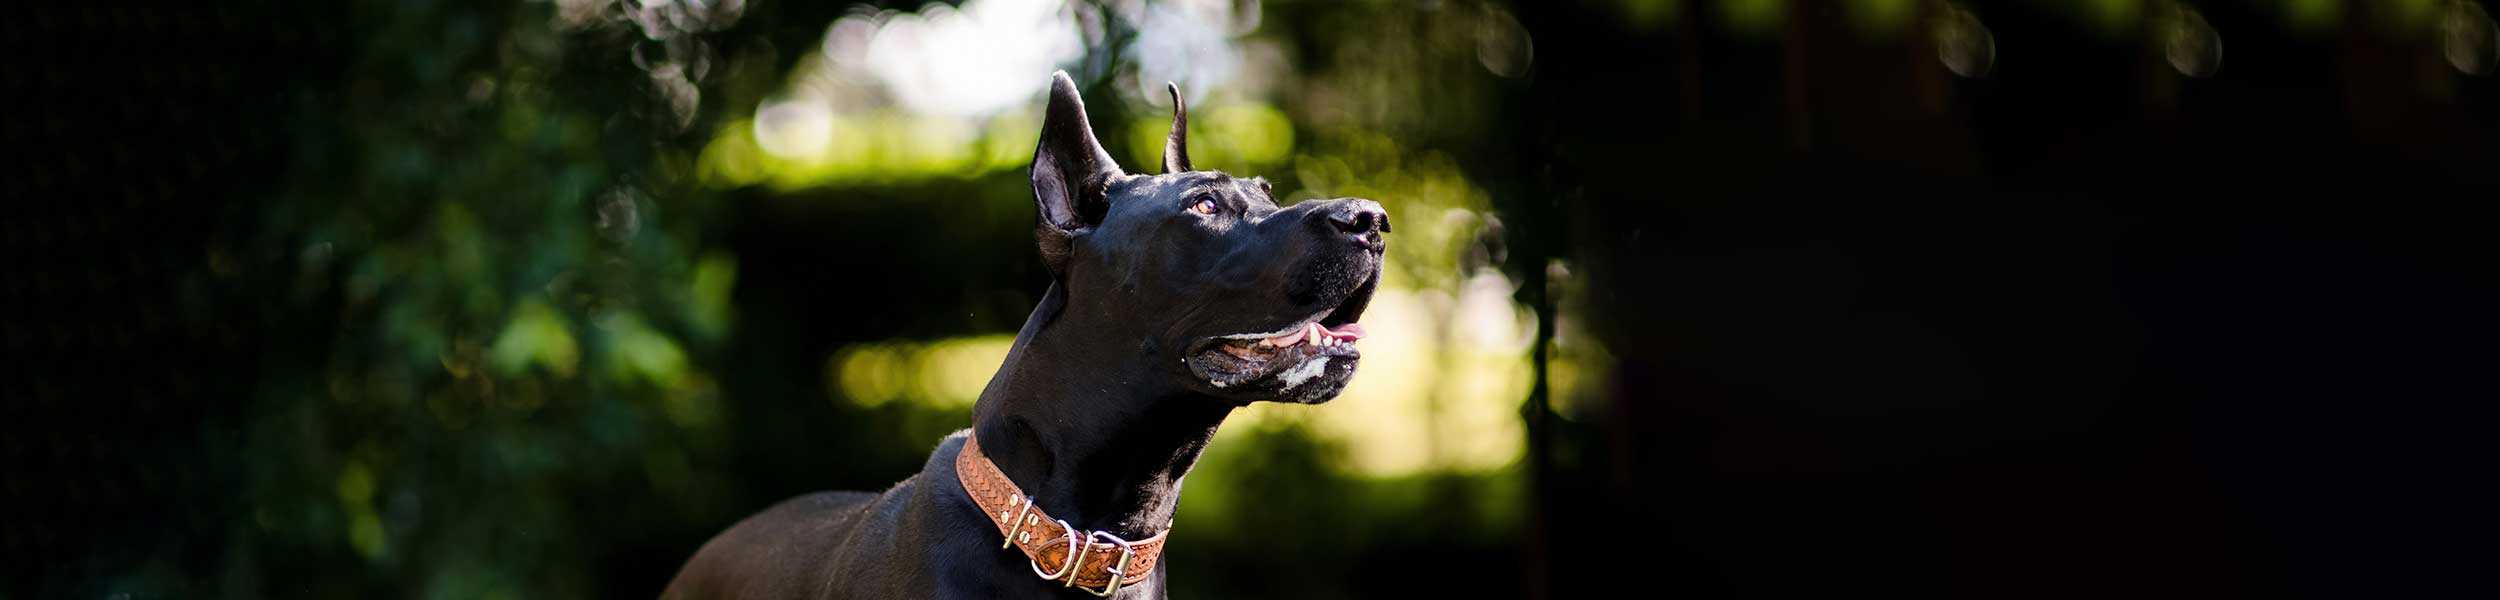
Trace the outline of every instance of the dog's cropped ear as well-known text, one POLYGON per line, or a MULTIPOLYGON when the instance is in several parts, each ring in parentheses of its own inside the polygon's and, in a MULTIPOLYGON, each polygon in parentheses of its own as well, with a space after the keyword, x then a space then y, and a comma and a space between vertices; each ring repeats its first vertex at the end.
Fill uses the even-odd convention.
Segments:
POLYGON ((1184 100, 1175 83, 1167 82, 1167 91, 1171 96, 1173 104, 1173 120, 1163 153, 1163 171, 1167 174, 1186 172, 1192 170, 1187 151, 1187 120, 1184 100))
POLYGON ((1074 237, 1099 224, 1108 210, 1107 185, 1124 175, 1093 133, 1075 83, 1063 70, 1054 73, 1044 124, 1029 173, 1039 215, 1036 233, 1042 257, 1055 276, 1064 274, 1074 237))

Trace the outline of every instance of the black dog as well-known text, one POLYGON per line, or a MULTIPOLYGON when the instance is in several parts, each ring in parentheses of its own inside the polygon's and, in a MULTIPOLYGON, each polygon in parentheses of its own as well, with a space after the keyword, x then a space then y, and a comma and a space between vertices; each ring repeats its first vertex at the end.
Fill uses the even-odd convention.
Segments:
POLYGON ((1379 204, 1363 199, 1313 200, 1279 208, 1266 181, 1190 169, 1186 148, 1186 115, 1174 86, 1175 116, 1160 175, 1125 175, 1096 141, 1073 81, 1056 73, 1030 177, 1039 210, 1038 243, 1054 280, 975 406, 973 427, 943 439, 920 473, 882 493, 826 492, 790 499, 739 523, 706 544, 680 571, 665 593, 667 597, 909 598, 991 598, 1066 595, 1072 588, 1129 598, 1163 598, 1165 568, 1157 558, 1177 505, 1181 482, 1224 418, 1236 408, 1258 400, 1322 403, 1341 392, 1360 358, 1352 343, 1363 335, 1356 322, 1377 285, 1389 223, 1379 204))

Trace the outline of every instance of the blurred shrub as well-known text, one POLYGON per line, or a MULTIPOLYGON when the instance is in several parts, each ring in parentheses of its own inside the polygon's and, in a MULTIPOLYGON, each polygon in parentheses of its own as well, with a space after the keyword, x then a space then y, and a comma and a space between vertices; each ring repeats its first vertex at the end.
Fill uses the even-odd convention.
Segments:
MULTIPOLYGON (((279 309, 294 318, 332 323, 330 340, 293 340, 315 351, 301 361, 281 361, 267 375, 232 452, 244 471, 235 490, 250 513, 235 516, 222 588, 254 596, 253 585, 331 596, 535 597, 600 595, 600 562, 664 525, 723 515, 713 475, 690 467, 722 449, 718 385, 697 357, 730 332, 735 257, 704 249, 714 237, 709 192, 687 183, 693 155, 674 133, 693 124, 688 85, 714 58, 682 32, 657 34, 637 26, 631 4, 589 3, 519 5, 484 9, 456 3, 406 2, 359 7, 345 26, 360 43, 338 90, 297 90, 298 156, 284 191, 263 209, 264 251, 291 257, 297 274, 279 309)), ((184 583, 141 580, 136 592, 184 583)))

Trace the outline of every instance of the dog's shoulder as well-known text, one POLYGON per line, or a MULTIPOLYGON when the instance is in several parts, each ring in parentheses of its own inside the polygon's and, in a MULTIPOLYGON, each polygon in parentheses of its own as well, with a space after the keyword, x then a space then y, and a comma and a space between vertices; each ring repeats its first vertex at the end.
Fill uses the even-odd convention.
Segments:
POLYGON ((782 531, 814 531, 826 533, 851 530, 863 523, 872 528, 905 520, 911 510, 932 504, 945 505, 952 501, 968 504, 954 471, 954 462, 970 432, 964 428, 942 438, 918 474, 903 479, 881 492, 818 492, 786 500, 749 519, 763 519, 780 513, 771 523, 782 531))
POLYGON ((976 515, 954 474, 953 463, 970 431, 964 429, 939 440, 921 472, 879 492, 843 491, 816 492, 785 499, 737 523, 704 545, 680 572, 663 597, 839 597, 863 590, 894 589, 902 582, 928 580, 923 563, 896 563, 871 557, 899 555, 931 541, 931 529, 960 530, 963 536, 979 532, 962 515, 976 515), (833 569, 834 564, 854 565, 849 569, 833 569))
POLYGON ((963 428, 955 431, 942 438, 931 454, 929 465, 938 465, 942 464, 951 471, 953 458, 960 450, 971 434, 972 428, 963 428))
POLYGON ((831 554, 858 524, 865 510, 881 495, 854 491, 813 492, 784 500, 742 520, 704 544, 674 578, 662 597, 667 598, 796 598, 819 596, 818 579, 806 575, 822 571, 813 559, 831 554))
POLYGON ((953 515, 956 511, 969 510, 973 515, 980 512, 964 491, 956 470, 955 463, 972 431, 968 428, 956 431, 941 439, 932 451, 918 474, 899 483, 884 493, 888 496, 918 494, 923 502, 916 505, 926 508, 934 508, 942 514, 953 515))

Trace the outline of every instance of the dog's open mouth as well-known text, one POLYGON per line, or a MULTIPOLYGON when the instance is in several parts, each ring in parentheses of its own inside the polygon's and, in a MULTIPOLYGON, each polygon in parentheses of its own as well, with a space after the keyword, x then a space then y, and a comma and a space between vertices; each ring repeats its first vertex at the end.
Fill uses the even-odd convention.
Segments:
POLYGON ((1187 361, 1192 370, 1215 388, 1265 399, 1307 403, 1325 402, 1343 388, 1361 355, 1354 345, 1367 334, 1358 320, 1376 288, 1378 278, 1375 274, 1331 308, 1272 331, 1218 336, 1195 344, 1187 361))

